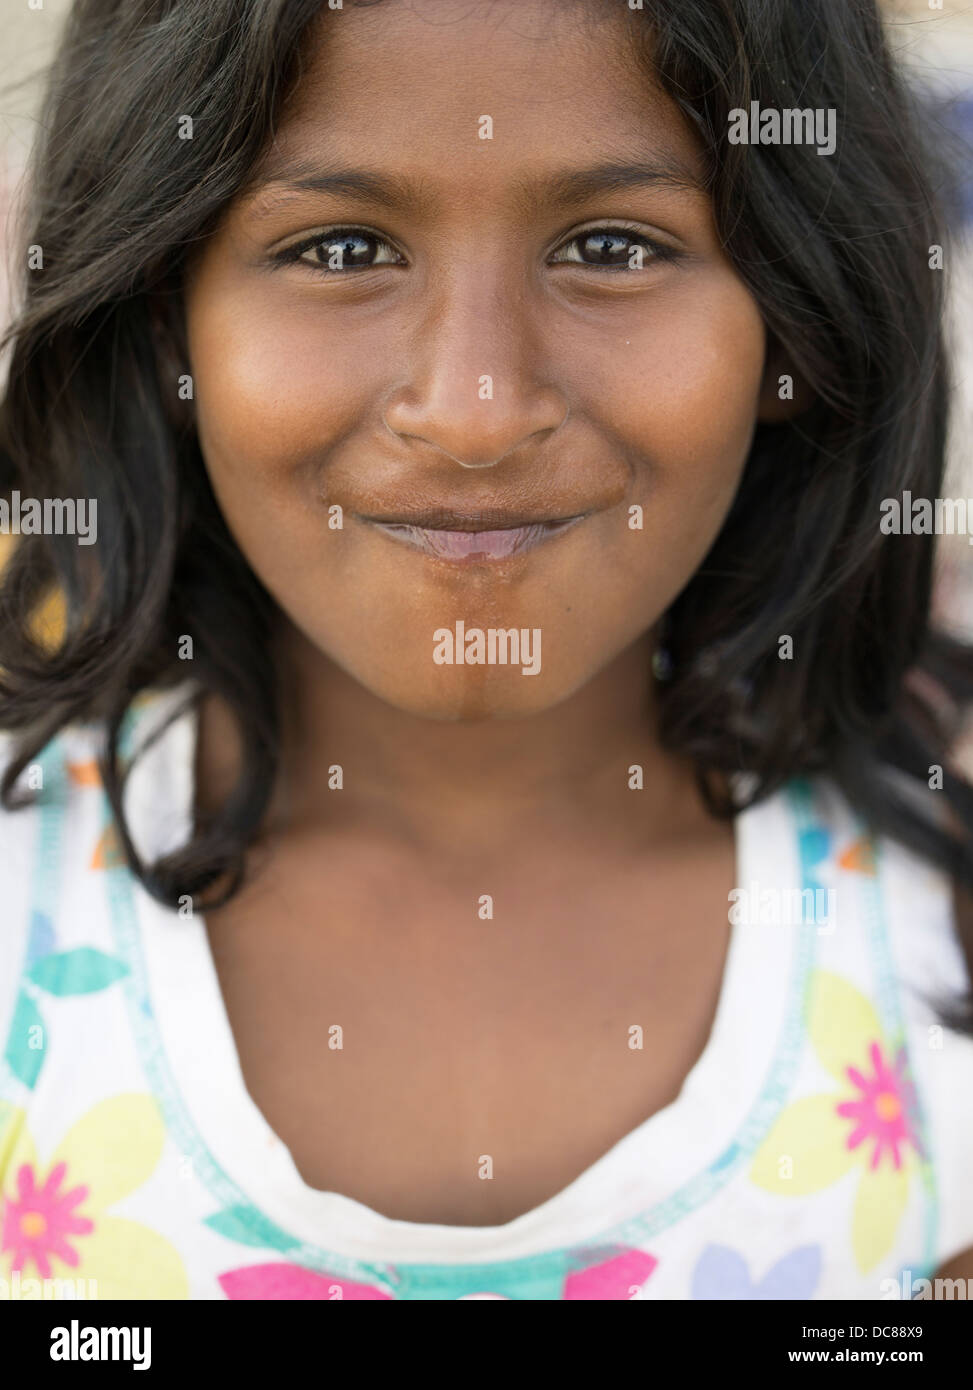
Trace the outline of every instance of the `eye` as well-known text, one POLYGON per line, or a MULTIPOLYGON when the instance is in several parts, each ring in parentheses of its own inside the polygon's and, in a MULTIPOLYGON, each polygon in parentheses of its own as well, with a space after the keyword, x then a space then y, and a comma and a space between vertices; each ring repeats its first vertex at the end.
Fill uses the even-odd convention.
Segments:
POLYGON ((653 240, 641 232, 621 227, 592 227, 579 233, 563 244, 552 256, 553 263, 582 265, 594 268, 620 271, 637 270, 652 260, 675 260, 679 254, 675 249, 653 240))
POLYGON ((279 263, 291 264, 298 263, 326 273, 333 273, 374 268, 380 265, 403 264, 403 259, 384 237, 365 228, 337 227, 319 233, 281 251, 273 258, 279 263))

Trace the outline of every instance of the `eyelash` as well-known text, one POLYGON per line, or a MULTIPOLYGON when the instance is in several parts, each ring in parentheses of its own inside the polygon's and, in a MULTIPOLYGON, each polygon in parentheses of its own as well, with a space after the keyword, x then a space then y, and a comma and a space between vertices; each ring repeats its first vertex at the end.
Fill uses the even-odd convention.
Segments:
MULTIPOLYGON (((380 268, 381 264, 356 267, 346 267, 339 271, 320 262, 315 265, 303 259, 307 253, 320 247, 338 244, 343 237, 362 236, 381 247, 394 249, 388 239, 365 227, 348 225, 334 227, 276 253, 273 257, 274 264, 302 264, 325 275, 332 275, 380 268)), ((670 246, 654 240, 636 228, 622 223, 605 223, 583 228, 558 246, 552 254, 556 255, 584 239, 600 233, 617 236, 634 243, 640 243, 649 253, 644 257, 646 265, 652 261, 671 262, 678 260, 682 253, 670 246)), ((636 268, 629 265, 603 265, 579 260, 561 261, 554 264, 569 264, 593 270, 611 273, 625 272, 636 268)), ((384 264, 396 264, 390 260, 384 264)))

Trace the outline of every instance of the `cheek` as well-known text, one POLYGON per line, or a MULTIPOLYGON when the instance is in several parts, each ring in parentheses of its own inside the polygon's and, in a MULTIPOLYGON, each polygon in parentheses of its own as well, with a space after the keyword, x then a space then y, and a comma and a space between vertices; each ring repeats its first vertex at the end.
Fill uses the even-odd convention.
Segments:
MULTIPOLYGON (((366 582, 353 594, 347 580, 364 571, 354 534, 331 525, 325 463, 333 443, 351 433, 359 415, 365 385, 354 354, 330 340, 322 315, 282 314, 280 304, 269 304, 258 295, 229 295, 216 278, 201 276, 187 300, 187 338, 194 383, 197 430, 207 473, 225 522, 251 569, 291 621, 321 650, 334 655, 353 645, 366 582)), ((371 629, 358 621, 359 638, 371 629)))
POLYGON ((692 291, 646 315, 644 323, 626 329, 625 359, 599 382, 600 415, 608 432, 625 447, 632 462, 634 500, 643 508, 643 530, 629 531, 622 552, 627 581, 635 584, 649 577, 672 597, 687 582, 717 536, 737 490, 753 437, 764 370, 766 335, 756 302, 730 271, 700 278, 692 291))
POLYGON ((334 628, 346 608, 322 601, 322 594, 338 594, 355 557, 356 539, 350 532, 335 528, 329 509, 330 498, 326 464, 334 447, 354 431, 375 388, 366 371, 375 356, 356 351, 345 335, 331 334, 321 312, 282 312, 280 303, 258 295, 231 295, 215 280, 200 279, 187 303, 187 335, 194 382, 198 436, 211 484, 228 526, 250 566, 288 614, 305 627, 302 595, 314 602, 319 622, 334 628))
POLYGON ((187 322, 200 436, 211 475, 234 485, 244 481, 259 488, 281 485, 319 465, 326 447, 353 427, 369 389, 366 375, 375 356, 359 350, 346 333, 329 333, 327 316, 311 306, 282 311, 279 300, 262 295, 230 296, 204 284, 190 303, 187 322))
POLYGON ((711 479, 714 483, 739 471, 748 451, 755 424, 763 374, 766 336, 756 303, 734 276, 700 277, 692 292, 661 304, 656 312, 646 314, 644 324, 626 332, 626 357, 601 384, 610 430, 643 458, 657 485, 711 479))

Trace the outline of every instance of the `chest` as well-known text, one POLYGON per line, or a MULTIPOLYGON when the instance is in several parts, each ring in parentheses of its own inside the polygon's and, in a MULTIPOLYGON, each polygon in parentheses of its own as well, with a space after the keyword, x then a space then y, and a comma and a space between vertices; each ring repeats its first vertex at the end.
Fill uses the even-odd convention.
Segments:
POLYGON ((305 860, 269 860, 250 890, 207 922, 209 942, 247 1089, 310 1186, 340 1192, 396 1219, 444 1224, 493 1225, 509 1221, 562 1189, 643 1120, 670 1102, 705 1044, 718 1000, 729 933, 725 902, 733 871, 731 846, 723 843, 655 863, 545 865, 543 857, 507 866, 454 865, 449 875, 391 857, 335 853, 313 871, 305 860))

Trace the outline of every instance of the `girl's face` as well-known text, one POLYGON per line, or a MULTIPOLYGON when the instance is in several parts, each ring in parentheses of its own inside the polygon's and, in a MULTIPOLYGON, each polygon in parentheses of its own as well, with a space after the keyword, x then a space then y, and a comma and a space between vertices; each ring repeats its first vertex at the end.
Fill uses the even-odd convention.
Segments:
POLYGON ((765 377, 765 332, 754 300, 720 249, 696 143, 674 104, 635 68, 624 9, 509 0, 481 7, 464 0, 389 0, 375 8, 326 11, 297 91, 256 179, 201 250, 187 282, 187 326, 201 446, 219 505, 248 563, 307 642, 388 703, 423 716, 464 721, 535 713, 565 699, 646 634, 695 571, 720 529, 737 488, 762 403, 773 393, 765 377), (528 630, 522 651, 455 638, 457 621, 469 631, 528 630))

